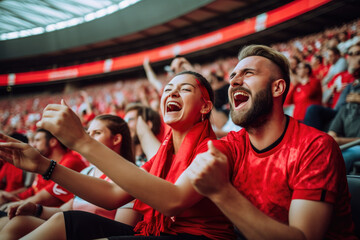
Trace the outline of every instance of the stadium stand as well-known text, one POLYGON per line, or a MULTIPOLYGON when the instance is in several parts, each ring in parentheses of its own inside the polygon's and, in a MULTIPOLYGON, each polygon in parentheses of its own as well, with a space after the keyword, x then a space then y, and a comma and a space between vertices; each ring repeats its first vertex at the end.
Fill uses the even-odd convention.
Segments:
MULTIPOLYGON (((253 1, 252 5, 244 1, 226 1, 223 5, 218 1, 202 1, 203 5, 193 6, 193 9, 163 23, 153 24, 133 32, 124 33, 117 38, 97 43, 91 43, 47 53, 37 53, 32 56, 18 57, 0 60, 0 131, 7 134, 20 133, 25 134, 31 143, 36 127, 36 122, 40 120, 43 109, 50 103, 59 103, 63 98, 78 116, 88 117, 90 106, 92 115, 107 114, 114 114, 124 118, 126 106, 130 103, 141 103, 149 107, 160 98, 158 89, 149 82, 142 67, 144 59, 150 55, 149 62, 162 86, 173 76, 168 68, 172 59, 179 54, 185 56, 193 65, 196 71, 208 77, 220 70, 223 78, 227 81, 231 71, 238 63, 236 54, 242 46, 253 43, 264 43, 284 54, 288 59, 297 58, 300 62, 294 66, 294 76, 298 65, 308 64, 312 67, 313 78, 321 82, 330 70, 327 48, 339 48, 340 57, 346 58, 348 48, 360 41, 360 20, 355 13, 360 4, 354 0, 338 1, 325 0, 309 1, 305 0, 285 1, 253 1), (270 17, 288 6, 309 6, 297 16, 278 22, 274 20, 269 26, 263 26, 270 17), (252 31, 244 32, 225 42, 216 39, 218 31, 237 30, 242 27, 246 28, 252 22, 252 31), (83 75, 72 74, 73 66, 89 71, 83 75), (153 57, 154 52, 164 48, 163 53, 166 57, 153 57), (188 22, 180 27, 175 27, 180 21, 188 22), (180 46, 191 50, 181 52, 180 46), (122 58, 132 60, 129 64, 122 58), (221 20, 225 15, 230 15, 225 20, 221 20), (24 75, 25 80, 17 82, 24 75), (197 14, 202 16, 196 21, 197 14), (211 40, 217 42, 212 46, 211 40), (319 4, 310 7, 311 3, 319 4), (344 16, 337 19, 333 16, 344 16), (351 5, 355 6, 351 11, 351 5), (249 13, 244 12, 249 9, 249 13)), ((360 158, 352 174, 347 176, 350 192, 352 196, 351 204, 356 233, 360 238, 359 230, 358 187, 360 170, 360 158)), ((333 90, 332 94, 323 106, 334 108, 342 90, 348 85, 353 83, 353 78, 343 75, 341 80, 337 74, 334 78, 329 78, 329 84, 323 86, 323 93, 329 89, 333 90)), ((293 109, 289 108, 288 114, 293 116, 293 109)), ((0 50, 7 46, 0 42, 0 50)), ((304 108, 300 120, 304 120, 304 108)), ((87 126, 88 121, 84 120, 82 125, 87 126)), ((229 105, 224 105, 227 114, 229 105)))

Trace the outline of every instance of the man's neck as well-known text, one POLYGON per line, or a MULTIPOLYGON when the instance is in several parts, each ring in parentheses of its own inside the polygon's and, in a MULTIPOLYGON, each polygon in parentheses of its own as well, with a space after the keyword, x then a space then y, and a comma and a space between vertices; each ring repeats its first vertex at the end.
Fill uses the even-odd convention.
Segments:
POLYGON ((256 149, 261 150, 262 150, 268 147, 272 144, 279 138, 280 138, 284 131, 286 126, 286 118, 284 114, 273 114, 265 124, 260 127, 255 129, 251 129, 248 131, 249 137, 251 143, 256 149))

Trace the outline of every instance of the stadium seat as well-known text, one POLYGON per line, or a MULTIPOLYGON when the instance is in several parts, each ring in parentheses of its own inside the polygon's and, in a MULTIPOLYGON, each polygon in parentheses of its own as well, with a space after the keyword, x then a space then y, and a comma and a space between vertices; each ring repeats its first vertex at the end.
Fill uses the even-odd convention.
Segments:
POLYGON ((355 226, 355 233, 359 238, 360 236, 360 176, 352 175, 347 175, 347 178, 349 189, 351 196, 351 203, 352 215, 355 226))

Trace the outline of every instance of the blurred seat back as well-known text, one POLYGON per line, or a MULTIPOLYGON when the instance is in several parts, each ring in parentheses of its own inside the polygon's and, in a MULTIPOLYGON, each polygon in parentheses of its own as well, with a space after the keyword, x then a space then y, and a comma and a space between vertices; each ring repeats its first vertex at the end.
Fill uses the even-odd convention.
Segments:
POLYGON ((360 239, 360 176, 354 175, 347 175, 347 178, 349 189, 351 196, 351 205, 352 215, 355 226, 355 233, 360 239))

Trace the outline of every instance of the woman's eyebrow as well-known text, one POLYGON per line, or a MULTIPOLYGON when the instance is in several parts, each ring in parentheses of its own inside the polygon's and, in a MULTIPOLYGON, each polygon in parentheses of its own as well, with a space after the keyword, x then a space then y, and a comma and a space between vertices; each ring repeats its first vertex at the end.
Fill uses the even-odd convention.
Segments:
MULTIPOLYGON (((196 88, 193 84, 189 83, 181 83, 180 86, 189 85, 195 88, 196 88)), ((170 83, 165 86, 174 86, 174 84, 170 83)))
POLYGON ((181 86, 185 85, 189 85, 195 88, 195 86, 193 84, 189 83, 182 83, 181 86))

